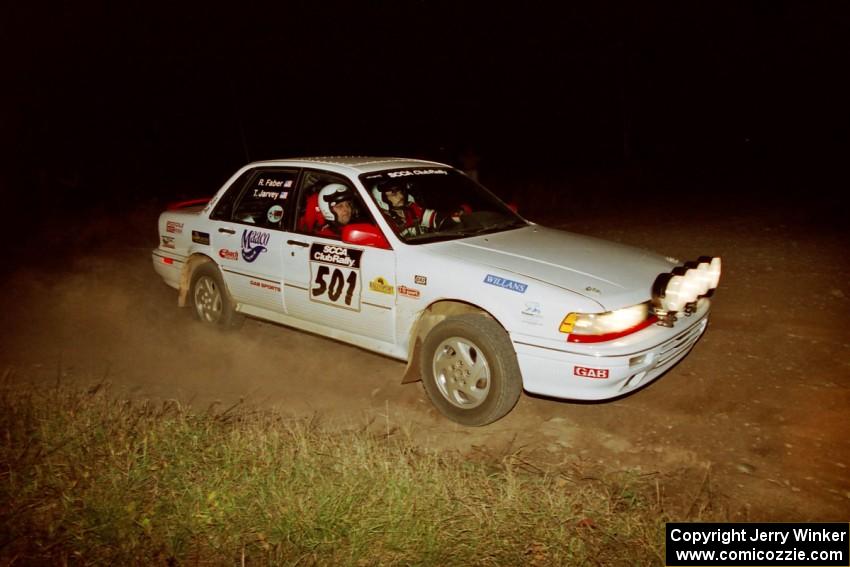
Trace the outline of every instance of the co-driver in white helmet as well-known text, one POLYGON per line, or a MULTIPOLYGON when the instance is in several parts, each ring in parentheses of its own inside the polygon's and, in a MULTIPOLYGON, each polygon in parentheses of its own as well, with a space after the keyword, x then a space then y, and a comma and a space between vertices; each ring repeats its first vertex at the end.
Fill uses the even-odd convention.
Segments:
POLYGON ((390 180, 379 184, 373 188, 372 193, 376 202, 386 214, 386 216, 394 222, 399 234, 403 236, 414 236, 435 230, 440 227, 442 222, 448 217, 439 213, 432 209, 425 209, 418 204, 410 193, 409 183, 401 180, 390 180))

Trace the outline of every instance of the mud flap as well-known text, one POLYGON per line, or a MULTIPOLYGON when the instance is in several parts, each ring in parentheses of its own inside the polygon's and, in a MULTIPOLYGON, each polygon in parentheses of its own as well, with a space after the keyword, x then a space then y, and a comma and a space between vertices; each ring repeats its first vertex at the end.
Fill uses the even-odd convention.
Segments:
POLYGON ((420 364, 420 356, 422 341, 418 337, 414 346, 413 353, 409 359, 401 383, 404 384, 421 381, 420 364))

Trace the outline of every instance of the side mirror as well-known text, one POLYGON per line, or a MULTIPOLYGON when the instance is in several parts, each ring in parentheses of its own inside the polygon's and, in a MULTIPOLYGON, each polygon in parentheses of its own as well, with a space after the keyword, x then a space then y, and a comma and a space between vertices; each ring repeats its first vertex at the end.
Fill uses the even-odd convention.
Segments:
POLYGON ((344 226, 342 230, 342 239, 344 243, 366 246, 391 250, 391 246, 379 228, 373 225, 365 223, 356 223, 344 226))

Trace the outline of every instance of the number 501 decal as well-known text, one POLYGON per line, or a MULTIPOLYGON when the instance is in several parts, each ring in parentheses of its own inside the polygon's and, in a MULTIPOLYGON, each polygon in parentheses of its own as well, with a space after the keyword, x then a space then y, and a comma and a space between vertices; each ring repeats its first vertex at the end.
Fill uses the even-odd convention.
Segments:
POLYGON ((310 257, 311 283, 310 300, 360 312, 360 300, 361 290, 359 273, 360 259, 362 251, 333 245, 312 244, 310 257))
POLYGON ((318 263, 310 299, 342 307, 348 307, 356 310, 360 309, 359 301, 360 297, 359 290, 359 280, 357 271, 344 268, 330 266, 318 263))

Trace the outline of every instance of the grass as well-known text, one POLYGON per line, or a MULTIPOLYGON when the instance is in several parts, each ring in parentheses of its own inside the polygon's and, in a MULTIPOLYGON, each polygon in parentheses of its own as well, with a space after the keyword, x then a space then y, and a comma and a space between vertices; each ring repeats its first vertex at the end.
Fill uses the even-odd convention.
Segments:
POLYGON ((513 453, 491 461, 475 461, 458 454, 427 451, 414 445, 402 431, 388 434, 365 425, 346 429, 326 427, 314 418, 294 419, 271 412, 234 407, 223 411, 195 411, 176 402, 153 403, 118 399, 100 384, 88 390, 62 386, 37 387, 12 380, 8 371, 0 390, 0 562, 20 564, 311 565, 539 565, 662 564, 664 516, 654 483, 636 476, 618 472, 592 479, 582 478, 581 471, 540 467, 513 453))

